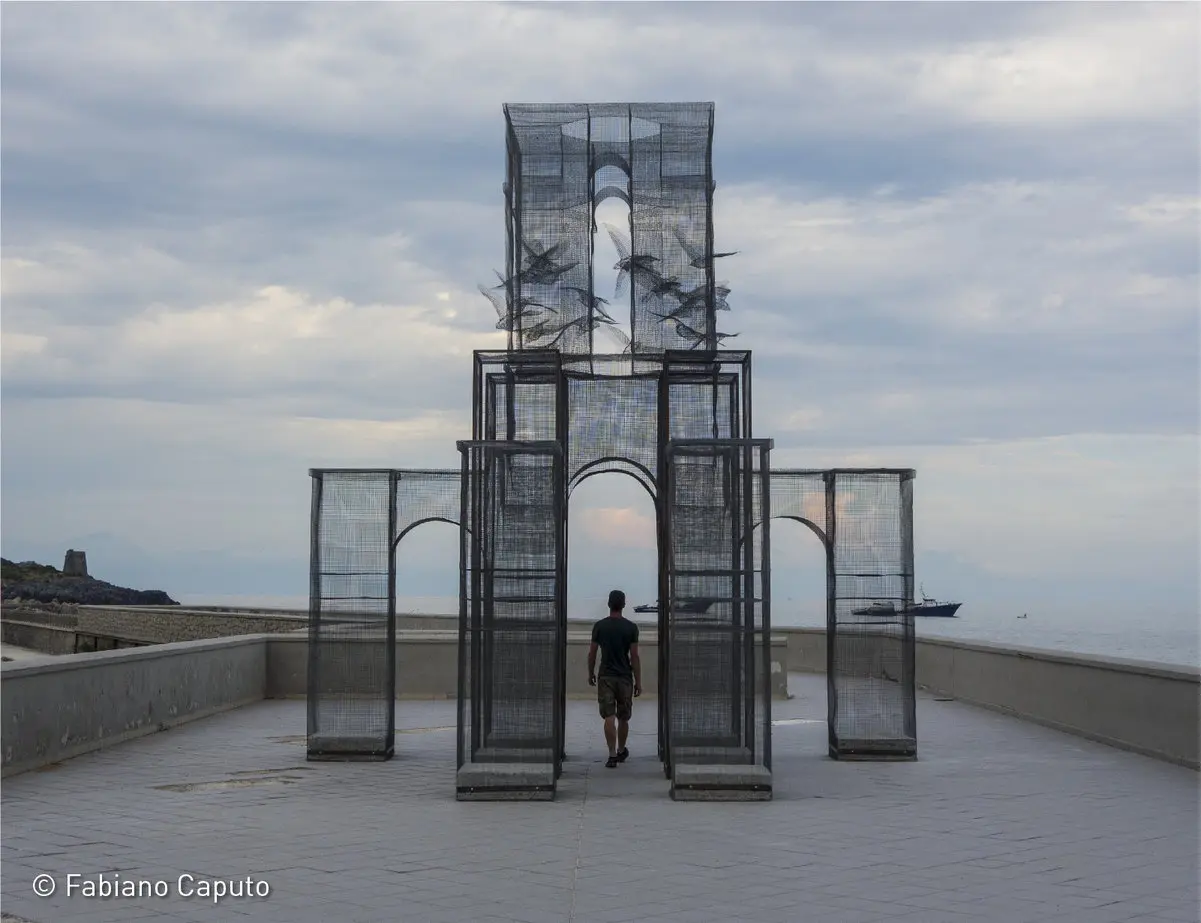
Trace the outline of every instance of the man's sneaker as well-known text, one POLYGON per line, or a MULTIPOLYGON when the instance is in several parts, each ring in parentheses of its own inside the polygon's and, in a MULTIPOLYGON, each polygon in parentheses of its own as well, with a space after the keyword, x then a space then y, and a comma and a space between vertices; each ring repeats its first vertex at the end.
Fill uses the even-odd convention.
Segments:
POLYGON ((616 758, 619 763, 623 762, 627 760, 629 756, 629 752, 628 748, 623 748, 618 754, 616 758))
POLYGON ((618 757, 614 756, 610 756, 605 764, 607 768, 616 768, 619 761, 618 757))

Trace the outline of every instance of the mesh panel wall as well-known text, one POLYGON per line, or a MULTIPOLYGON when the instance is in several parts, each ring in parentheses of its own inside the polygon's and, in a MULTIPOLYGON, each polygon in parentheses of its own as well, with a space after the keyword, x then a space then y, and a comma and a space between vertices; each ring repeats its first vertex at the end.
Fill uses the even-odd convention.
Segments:
POLYGON ((810 527, 825 546, 826 502, 826 472, 821 470, 803 469, 774 469, 771 473, 770 517, 792 519, 810 527))
MULTIPOLYGON (((461 481, 461 472, 453 469, 409 469, 394 471, 396 521, 395 525, 394 548, 419 526, 428 522, 437 521, 458 525, 461 505, 460 491, 461 481)), ((404 595, 405 578, 403 573, 396 572, 396 581, 400 595, 404 595)))
POLYGON ((312 471, 313 493, 311 536, 307 749, 309 758, 387 758, 393 753, 395 702, 395 616, 391 551, 396 519, 394 473, 389 471, 312 471))
POLYGON ((678 352, 665 354, 661 379, 661 428, 665 440, 717 439, 750 438, 750 356, 748 352, 720 351, 702 356, 678 352))
POLYGON ((714 280, 713 254, 711 145, 714 113, 711 103, 675 106, 639 106, 639 116, 650 125, 658 124, 659 132, 644 134, 632 142, 633 196, 631 207, 632 253, 654 256, 653 272, 639 273, 633 278, 632 321, 634 343, 648 351, 663 349, 716 349, 713 290, 714 280))
POLYGON ((571 353, 591 352, 591 293, 592 209, 588 107, 568 105, 505 106, 510 146, 509 179, 513 216, 510 221, 511 261, 508 271, 516 300, 537 306, 517 324, 516 341, 517 348, 552 348, 571 353))
POLYGON ((563 698, 562 653, 564 646, 564 464, 557 443, 461 442, 464 542, 460 620, 459 762, 521 762, 553 764, 557 775, 562 757, 563 698))
POLYGON ((477 351, 474 355, 473 437, 478 441, 555 441, 563 438, 566 424, 565 393, 562 383, 562 362, 559 353, 548 350, 512 352, 477 351))
POLYGON ((913 757, 916 753, 914 658, 913 569, 911 471, 834 470, 827 473, 826 533, 830 536, 827 681, 831 756, 842 757, 913 757))
POLYGON ((658 481, 659 364, 622 357, 590 357, 585 361, 565 361, 569 426, 567 446, 569 484, 582 475, 620 469, 634 475, 655 495, 658 481))
POLYGON ((671 441, 666 451, 665 528, 667 543, 666 678, 660 685, 665 696, 668 764, 727 763, 770 765, 769 630, 770 590, 765 576, 769 567, 769 523, 765 521, 769 496, 768 440, 671 441))

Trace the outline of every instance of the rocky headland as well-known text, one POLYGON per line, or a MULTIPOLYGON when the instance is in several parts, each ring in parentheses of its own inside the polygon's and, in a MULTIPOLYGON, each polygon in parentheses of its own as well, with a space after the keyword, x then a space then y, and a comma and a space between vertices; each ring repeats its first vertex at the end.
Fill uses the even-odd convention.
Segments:
MULTIPOLYGON (((87 575, 85 564, 83 573, 65 573, 52 566, 30 562, 16 563, 0 557, 0 580, 3 602, 15 605, 22 601, 50 604, 144 606, 180 605, 162 590, 139 590, 117 586, 87 575)), ((68 563, 73 563, 68 553, 68 563)))

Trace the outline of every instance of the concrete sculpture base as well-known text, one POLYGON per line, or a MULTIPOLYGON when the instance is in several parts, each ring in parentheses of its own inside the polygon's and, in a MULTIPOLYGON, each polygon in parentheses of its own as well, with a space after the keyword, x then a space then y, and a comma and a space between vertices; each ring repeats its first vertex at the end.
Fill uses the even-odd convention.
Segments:
POLYGON ((554 768, 551 764, 502 763, 466 763, 458 771, 456 778, 456 799, 462 801, 553 801, 555 790, 554 768))
POLYGON ((766 801, 772 799, 772 774, 766 767, 747 765, 678 765, 674 767, 671 791, 671 798, 678 801, 766 801))

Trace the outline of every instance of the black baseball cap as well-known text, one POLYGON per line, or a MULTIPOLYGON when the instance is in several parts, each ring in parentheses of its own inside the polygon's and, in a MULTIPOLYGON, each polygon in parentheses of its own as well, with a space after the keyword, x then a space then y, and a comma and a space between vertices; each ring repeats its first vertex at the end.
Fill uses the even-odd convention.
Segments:
POLYGON ((626 602, 626 597, 623 591, 619 590, 613 590, 609 593, 608 600, 608 606, 611 611, 623 610, 626 602))

